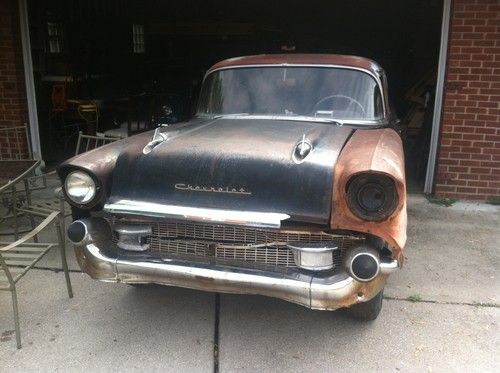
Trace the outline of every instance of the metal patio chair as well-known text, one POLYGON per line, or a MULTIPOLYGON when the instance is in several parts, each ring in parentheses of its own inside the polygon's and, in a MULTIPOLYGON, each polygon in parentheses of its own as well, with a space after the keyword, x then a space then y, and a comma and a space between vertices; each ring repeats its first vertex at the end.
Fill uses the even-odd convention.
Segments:
POLYGON ((20 322, 16 286, 17 282, 26 275, 29 270, 33 268, 38 261, 53 248, 58 246, 60 251, 62 265, 65 276, 66 284, 69 298, 73 297, 72 289, 66 257, 65 248, 63 244, 64 238, 61 233, 58 216, 61 214, 57 211, 53 211, 34 229, 16 241, 11 243, 0 242, 0 291, 10 291, 12 296, 16 340, 17 348, 21 348, 20 322), (52 222, 56 225, 58 236, 58 243, 41 243, 27 242, 38 234, 52 222))
POLYGON ((77 155, 97 148, 115 141, 120 140, 120 137, 109 137, 102 135, 92 136, 94 135, 88 135, 84 134, 80 131, 75 151, 75 155, 77 155))
MULTIPOLYGON (((60 186, 54 190, 54 198, 39 200, 32 198, 32 189, 30 185, 30 181, 44 179, 55 175, 55 171, 25 179, 24 179, 24 190, 21 190, 26 194, 25 203, 15 209, 18 214, 24 214, 28 215, 31 221, 32 228, 34 228, 34 217, 39 217, 44 218, 55 211, 59 211, 60 215, 58 216, 59 226, 64 237, 65 227, 65 218, 71 215, 71 208, 65 200, 60 186)), ((118 138, 111 138, 98 136, 86 135, 79 131, 78 143, 75 151, 75 155, 94 149, 101 146, 118 140, 118 138)), ((38 239, 36 234, 34 239, 36 243, 38 239)), ((15 234, 17 239, 17 227, 15 234)), ((16 192, 21 192, 17 188, 16 192)))
POLYGON ((126 105, 127 116, 127 120, 117 125, 118 126, 104 131, 105 137, 126 138, 132 136, 132 135, 154 129, 155 125, 154 115, 155 113, 155 97, 149 94, 141 94, 141 95, 130 97, 126 105))
POLYGON ((0 160, 16 160, 31 159, 32 157, 27 125, 22 126, 6 127, 0 127, 0 160))
MULTIPOLYGON (((15 239, 19 238, 18 219, 22 214, 27 215, 30 220, 31 228, 35 229, 35 216, 44 218, 54 211, 60 211, 63 216, 68 216, 72 212, 60 197, 51 200, 39 201, 35 201, 31 194, 34 189, 40 189, 39 184, 41 181, 44 189, 46 186, 46 177, 51 175, 52 173, 36 175, 36 171, 42 162, 32 159, 27 126, 16 126, 18 127, 0 128, 0 196, 4 202, 10 206, 7 215, 0 217, 1 222, 7 218, 13 218, 15 239)), ((64 218, 60 226, 64 229, 64 218)), ((38 239, 35 235, 35 241, 38 239)))

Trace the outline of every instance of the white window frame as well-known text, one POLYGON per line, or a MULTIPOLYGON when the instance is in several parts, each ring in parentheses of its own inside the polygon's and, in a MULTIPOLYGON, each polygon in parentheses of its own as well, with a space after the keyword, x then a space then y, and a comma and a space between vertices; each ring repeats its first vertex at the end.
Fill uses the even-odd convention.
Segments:
POLYGON ((133 53, 136 54, 144 54, 145 52, 145 36, 144 25, 142 24, 133 24, 132 27, 132 35, 133 53))

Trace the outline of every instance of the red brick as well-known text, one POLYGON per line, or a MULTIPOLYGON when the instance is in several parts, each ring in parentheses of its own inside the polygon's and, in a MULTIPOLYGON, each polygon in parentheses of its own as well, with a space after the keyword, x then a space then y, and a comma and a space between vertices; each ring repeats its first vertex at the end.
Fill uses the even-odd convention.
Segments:
POLYGON ((490 160, 492 159, 492 155, 488 154, 471 154, 471 159, 480 160, 490 160))
POLYGON ((445 172, 437 173, 435 191, 440 195, 480 200, 484 200, 493 195, 500 196, 500 3, 496 0, 454 0, 452 4, 450 43, 450 52, 448 56, 448 68, 445 84, 446 90, 443 104, 442 131, 441 139, 446 145, 440 148, 437 165, 446 167, 445 172))
POLYGON ((499 180, 499 176, 498 175, 488 174, 483 174, 481 175, 477 175, 480 180, 494 181, 498 181, 499 180))
POLYGON ((470 107, 466 107, 466 113, 470 113, 483 114, 489 113, 489 110, 485 108, 480 108, 472 107, 468 106, 470 107))
POLYGON ((481 166, 481 161, 477 160, 460 160, 459 163, 462 166, 481 166))
POLYGON ((485 11, 489 10, 487 5, 485 4, 473 4, 469 3, 465 5, 464 10, 466 11, 470 11, 474 12, 479 11, 485 11))
POLYGON ((489 187, 488 182, 484 181, 467 181, 467 186, 478 187, 489 187))
POLYGON ((469 187, 457 187, 457 192, 461 193, 474 194, 477 192, 477 188, 469 187))
MULTIPOLYGON (((443 185, 440 185, 436 186, 436 194, 440 195, 441 192, 454 192, 456 191, 456 187, 452 186, 443 185)), ((449 195, 448 193, 447 195, 449 195)))
POLYGON ((462 67, 480 67, 482 66, 482 62, 481 61, 463 60, 459 60, 459 66, 462 67))
POLYGON ((489 196, 495 195, 496 192, 497 194, 497 190, 492 188, 478 188, 477 193, 479 194, 483 194, 489 196))
POLYGON ((482 102, 477 102, 478 107, 491 108, 498 108, 499 106, 499 102, 495 102, 495 101, 492 102, 486 101, 482 102))
POLYGON ((461 33, 454 33, 452 31, 452 38, 457 34, 457 36, 460 36, 460 38, 467 39, 484 39, 485 37, 485 35, 484 34, 479 32, 461 33), (458 35, 459 34, 461 35, 458 35))
POLYGON ((478 25, 479 26, 488 24, 486 19, 465 19, 463 23, 465 25, 470 25, 474 26, 478 25))
MULTIPOLYGON (((18 19, 19 19, 17 2, 13 0, 8 0, 0 2, 0 13, 2 16, 0 20, 0 119, 0 126, 5 127, 9 127, 20 126, 27 122, 27 115, 24 85, 24 78, 22 66, 22 54, 18 19)), ((27 155, 27 145, 25 141, 14 144, 10 139, 11 148, 15 150, 13 156, 18 158, 27 155)), ((0 138, 3 150, 7 142, 7 138, 0 138)), ((8 152, 3 151, 2 154, 7 154, 8 152)))
POLYGON ((485 134, 494 135, 496 131, 494 128, 476 128, 476 133, 480 133, 485 134))
POLYGON ((471 167, 470 170, 471 173, 482 174, 490 174, 492 170, 490 168, 484 167, 471 167))

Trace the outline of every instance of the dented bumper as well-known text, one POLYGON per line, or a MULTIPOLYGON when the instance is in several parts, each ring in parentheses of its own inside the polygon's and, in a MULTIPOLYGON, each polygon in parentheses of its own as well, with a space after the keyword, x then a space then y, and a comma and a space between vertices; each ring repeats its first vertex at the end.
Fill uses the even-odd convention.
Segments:
POLYGON ((398 268, 398 262, 381 263, 379 275, 370 282, 360 282, 351 277, 342 267, 326 274, 320 274, 291 268, 283 272, 274 272, 248 268, 238 268, 208 263, 169 259, 161 259, 150 257, 119 257, 116 249, 110 240, 75 246, 76 255, 81 268, 94 279, 109 282, 119 282, 132 284, 143 283, 154 283, 214 292, 263 295, 278 298, 305 306, 312 309, 331 310, 370 300, 384 287, 388 275, 398 268))

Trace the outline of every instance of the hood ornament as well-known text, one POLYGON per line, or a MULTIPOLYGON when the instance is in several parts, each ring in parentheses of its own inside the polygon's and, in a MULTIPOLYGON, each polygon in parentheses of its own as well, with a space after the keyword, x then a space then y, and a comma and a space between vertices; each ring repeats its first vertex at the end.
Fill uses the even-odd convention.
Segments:
POLYGON ((293 152, 292 157, 295 163, 299 164, 303 162, 308 155, 309 155, 313 148, 312 144, 311 144, 310 140, 307 139, 305 134, 303 134, 302 140, 298 142, 295 147, 293 152))
POLYGON ((148 142, 146 146, 143 149, 143 154, 148 154, 157 146, 168 139, 168 134, 162 133, 159 131, 161 127, 157 127, 150 142, 148 142))

